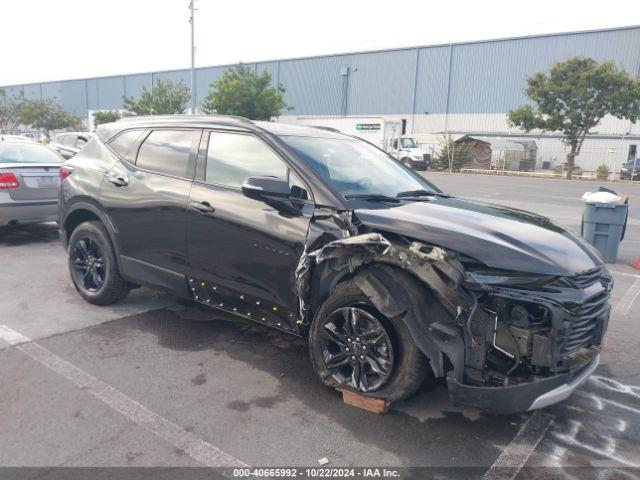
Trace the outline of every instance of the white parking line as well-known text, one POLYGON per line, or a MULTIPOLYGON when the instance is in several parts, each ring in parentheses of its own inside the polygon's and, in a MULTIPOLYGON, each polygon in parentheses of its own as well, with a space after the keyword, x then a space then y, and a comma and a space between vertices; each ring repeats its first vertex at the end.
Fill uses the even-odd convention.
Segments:
POLYGON ((70 381, 83 390, 104 403, 112 409, 177 448, 182 450, 198 462, 209 467, 228 467, 247 466, 246 464, 180 427, 176 424, 160 416, 116 389, 105 383, 60 357, 21 334, 4 325, 0 325, 0 338, 56 373, 70 381))
POLYGON ((640 277, 637 277, 627 291, 625 293, 614 309, 614 313, 625 316, 629 313, 634 303, 640 295, 640 277))
POLYGON ((551 425, 555 417, 537 409, 522 426, 517 434, 507 446, 485 474, 483 478, 491 480, 502 480, 513 479, 524 466, 551 425))
POLYGON ((609 271, 614 275, 618 275, 623 276, 635 278, 640 278, 640 274, 635 274, 626 272, 622 272, 610 269, 609 271))

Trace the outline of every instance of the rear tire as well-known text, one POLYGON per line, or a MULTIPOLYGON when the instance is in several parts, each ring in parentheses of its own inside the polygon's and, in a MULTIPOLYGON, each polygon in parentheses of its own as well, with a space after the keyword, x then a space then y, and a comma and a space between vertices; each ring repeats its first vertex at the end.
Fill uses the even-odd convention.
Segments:
POLYGON ((381 314, 369 300, 351 280, 336 286, 330 295, 317 312, 310 329, 309 340, 310 355, 314 369, 323 383, 331 388, 342 385, 366 395, 396 401, 410 397, 418 390, 426 377, 429 370, 428 361, 416 345, 403 321, 399 318, 391 319, 381 314), (378 346, 384 345, 390 339, 390 347, 381 350, 383 362, 377 365, 391 365, 385 379, 381 381, 372 373, 374 362, 367 356, 360 368, 365 368, 368 373, 365 386, 370 388, 362 388, 362 382, 353 382, 355 363, 350 353, 356 353, 356 361, 362 353, 368 355, 377 349, 369 343, 361 342, 357 345, 352 344, 354 338, 347 338, 350 342, 340 347, 336 342, 338 338, 345 339, 340 327, 340 312, 345 312, 350 309, 356 309, 370 331, 379 327, 384 330, 384 335, 378 346), (351 366, 345 364, 339 367, 334 366, 345 353, 351 366), (328 340, 327 328, 332 334, 332 339, 328 340), (369 347, 363 351, 362 346, 369 347), (350 350, 347 354, 345 348, 350 350))
POLYGON ((91 304, 100 305, 112 304, 123 300, 128 294, 130 290, 130 285, 120 274, 114 249, 107 231, 101 223, 96 221, 81 223, 72 233, 69 240, 68 255, 68 267, 74 286, 82 298, 91 304))

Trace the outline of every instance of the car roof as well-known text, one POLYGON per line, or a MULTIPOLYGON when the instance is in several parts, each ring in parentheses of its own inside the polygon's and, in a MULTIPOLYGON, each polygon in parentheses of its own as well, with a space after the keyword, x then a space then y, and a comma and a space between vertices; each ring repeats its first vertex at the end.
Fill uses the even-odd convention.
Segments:
POLYGON ((92 132, 61 132, 55 135, 56 138, 60 137, 64 135, 84 136, 86 136, 90 137, 96 134, 92 132))
POLYGON ((1 136, 0 134, 0 142, 7 143, 37 143, 36 141, 30 138, 24 136, 18 135, 6 135, 2 134, 1 136))
POLYGON ((320 128, 315 127, 286 124, 277 122, 253 121, 243 117, 227 115, 194 115, 179 114, 171 115, 126 117, 112 123, 102 124, 98 126, 96 133, 103 141, 107 141, 121 131, 131 128, 149 128, 165 126, 209 128, 214 127, 220 127, 240 129, 250 131, 265 131, 276 136, 304 136, 322 138, 337 138, 350 139, 350 136, 320 128))

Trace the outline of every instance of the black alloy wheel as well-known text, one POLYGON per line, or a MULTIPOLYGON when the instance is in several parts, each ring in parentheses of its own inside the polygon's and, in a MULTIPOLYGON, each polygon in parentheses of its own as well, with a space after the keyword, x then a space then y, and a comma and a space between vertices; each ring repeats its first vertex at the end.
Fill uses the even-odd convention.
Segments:
POLYGON ((101 289, 105 281, 105 261, 104 256, 97 242, 88 237, 82 237, 75 245, 72 254, 73 273, 77 284, 81 286, 89 292, 96 292, 101 289))
POLYGON ((323 359, 326 367, 338 383, 348 386, 360 392, 370 392, 378 390, 386 384, 394 369, 394 352, 391 339, 383 324, 362 305, 339 308, 327 316, 318 339, 320 343, 323 359))

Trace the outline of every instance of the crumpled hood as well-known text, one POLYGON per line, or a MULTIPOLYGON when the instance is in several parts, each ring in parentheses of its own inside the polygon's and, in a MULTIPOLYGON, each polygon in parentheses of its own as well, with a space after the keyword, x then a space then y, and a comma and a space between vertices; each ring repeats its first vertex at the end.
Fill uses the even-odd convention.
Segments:
POLYGON ((355 215, 365 226, 377 230, 391 232, 450 249, 478 260, 489 267, 545 275, 573 275, 592 268, 602 263, 594 249, 580 237, 542 216, 515 209, 454 198, 438 198, 430 201, 410 202, 383 208, 355 209, 355 215))

